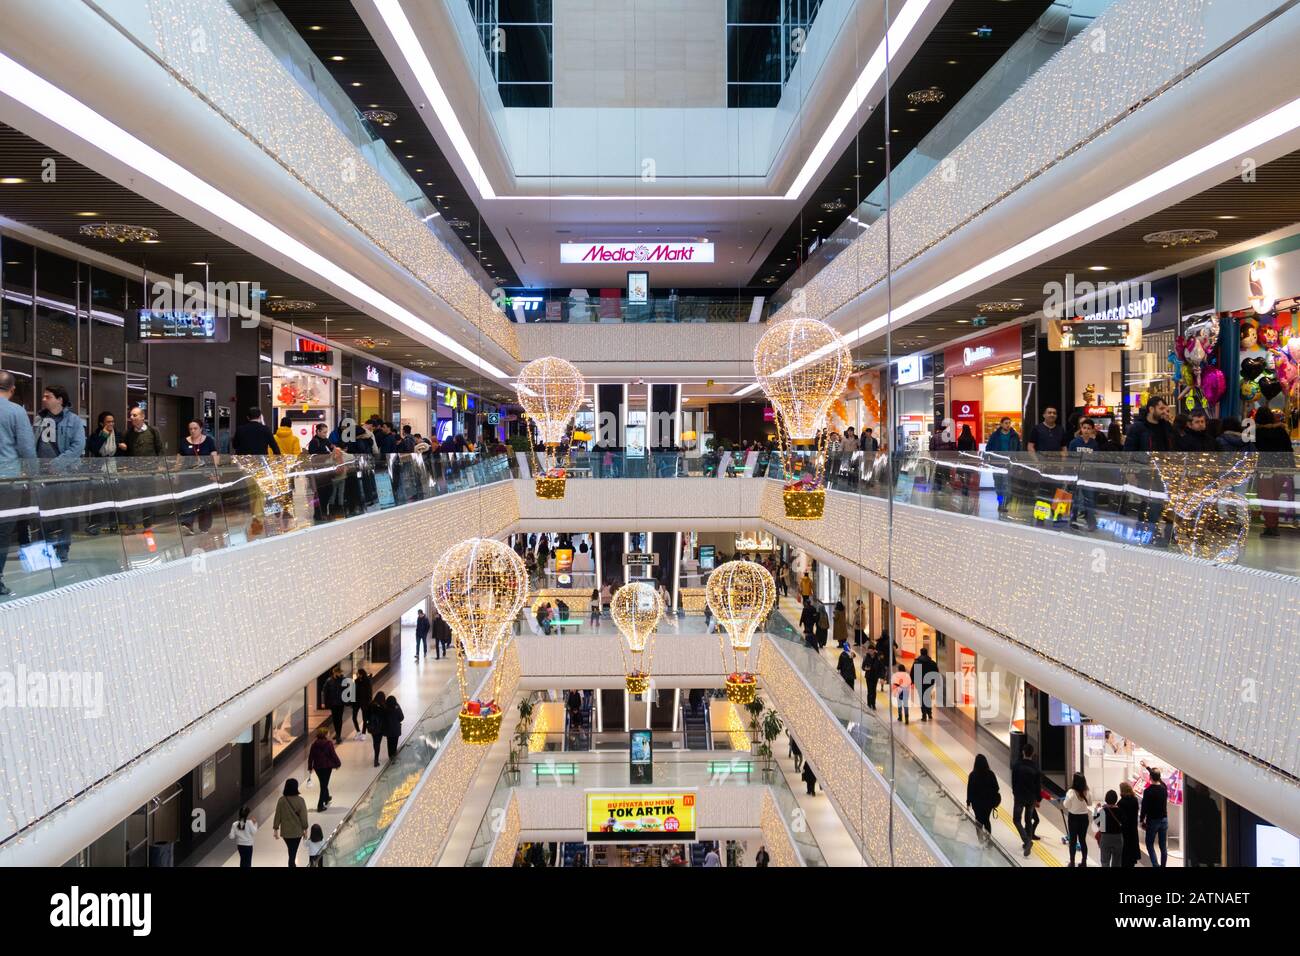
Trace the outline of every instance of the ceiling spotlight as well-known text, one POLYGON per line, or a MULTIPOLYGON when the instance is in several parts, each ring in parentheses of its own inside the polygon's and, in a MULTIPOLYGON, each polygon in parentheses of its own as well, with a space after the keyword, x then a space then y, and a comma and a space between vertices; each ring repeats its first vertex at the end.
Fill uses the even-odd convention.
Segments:
POLYGON ((341 62, 345 60, 345 57, 341 55, 334 55, 330 57, 331 61, 337 62, 341 62))
POLYGON ((95 217, 100 214, 94 212, 78 212, 75 216, 82 217, 91 218, 95 217))
POLYGON ((355 81, 351 83, 351 86, 355 88, 357 87, 361 87, 363 84, 359 81, 355 81))
POLYGON ((1150 233, 1143 236, 1144 243, 1153 244, 1158 244, 1165 248, 1187 246, 1216 238, 1219 234, 1215 230, 1199 228, 1183 228, 1150 233))
POLYGON ((1215 217, 1216 219, 1221 220, 1235 220, 1239 218, 1237 215, 1220 215, 1215 217))
POLYGON ((15 184, 21 184, 25 182, 25 179, 18 177, 4 177, 0 179, 0 184, 10 185, 15 184))
POLYGON ((1089 267, 1089 271, 1098 272, 1104 271, 1108 271, 1109 267, 1102 265, 1095 265, 1089 267))

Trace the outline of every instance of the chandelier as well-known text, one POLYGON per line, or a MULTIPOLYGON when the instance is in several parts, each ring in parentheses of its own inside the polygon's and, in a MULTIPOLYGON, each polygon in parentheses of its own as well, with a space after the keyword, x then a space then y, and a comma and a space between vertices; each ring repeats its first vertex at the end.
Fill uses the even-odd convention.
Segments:
POLYGON ((313 301, 294 299, 272 299, 269 304, 269 310, 276 313, 285 312, 291 312, 310 311, 316 309, 317 303, 313 301))
POLYGON ((98 239, 114 240, 120 243, 131 241, 146 242, 155 242, 159 239, 157 230, 143 226, 119 223, 111 223, 104 222, 85 224, 79 227, 79 234, 98 239))
POLYGON ((471 224, 469 221, 458 218, 446 220, 447 224, 454 229, 459 230, 465 230, 469 228, 471 224))
POLYGON ((821 203, 821 208, 828 213, 832 213, 846 208, 846 205, 842 199, 838 197, 835 199, 821 203))
POLYGON ((976 307, 979 313, 1004 313, 1017 312, 1023 310, 1023 303, 1018 301, 1007 300, 1005 301, 994 301, 977 303, 976 307))
MULTIPOLYGON (((566 466, 559 463, 557 451, 566 436, 569 422, 583 402, 586 382, 577 368, 565 360, 551 355, 529 362, 520 372, 515 385, 516 393, 530 430, 536 427, 541 443, 545 445, 548 458, 555 457, 555 464, 543 470, 532 451, 536 497, 546 499, 564 498, 566 466)), ((567 465, 568 451, 566 446, 565 461, 567 465)))
POLYGON ((366 336, 354 339, 354 344, 362 348, 369 350, 373 350, 377 348, 387 347, 392 343, 387 339, 366 336))
POLYGON ((626 690, 632 694, 644 694, 649 688, 651 671, 652 645, 655 630, 664 612, 663 604, 654 586, 644 581, 635 581, 620 587, 611 598, 610 612, 614 622, 625 640, 619 645, 623 656, 626 690))
POLYGON ((706 584, 706 601, 714 616, 724 629, 726 639, 720 638, 727 696, 731 702, 744 705, 753 701, 757 689, 757 679, 748 665, 754 631, 767 619, 775 603, 776 589, 772 576, 762 565, 744 559, 722 564, 710 574, 706 584))
POLYGON ((757 381, 776 412, 778 438, 785 467, 786 484, 783 493, 786 517, 800 519, 821 518, 824 511, 824 476, 827 412, 846 386, 853 364, 850 350, 832 327, 811 318, 794 318, 777 323, 763 335, 755 349, 754 364, 757 381))
POLYGON ((1143 241, 1149 244, 1158 244, 1165 248, 1186 246, 1217 238, 1218 234, 1216 230, 1200 228, 1183 228, 1155 232, 1143 235, 1143 241))
POLYGON ((457 654, 457 675, 462 697, 460 724, 462 737, 467 743, 486 744, 497 740, 503 716, 502 703, 497 700, 501 682, 501 666, 496 667, 486 690, 469 688, 465 668, 482 668, 499 662, 513 635, 513 624, 527 596, 528 582, 525 564, 511 548, 493 539, 471 538, 454 545, 437 560, 431 581, 431 600, 454 634, 457 654), (471 699, 471 690, 480 695, 471 699))
POLYGON ((913 91, 907 94, 907 99, 910 105, 916 106, 939 103, 944 99, 946 95, 942 89, 933 86, 925 89, 913 91))
POLYGON ((363 118, 382 127, 387 127, 397 120, 397 116, 395 113, 384 109, 368 109, 361 113, 363 118))

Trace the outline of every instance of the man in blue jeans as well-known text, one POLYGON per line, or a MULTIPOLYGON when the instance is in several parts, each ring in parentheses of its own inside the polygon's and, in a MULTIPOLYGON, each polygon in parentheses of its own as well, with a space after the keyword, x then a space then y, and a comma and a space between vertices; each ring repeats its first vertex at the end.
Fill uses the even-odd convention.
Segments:
POLYGON ((1008 480, 1011 466, 1010 454, 1022 451, 1020 437, 1013 428, 1010 417, 1004 417, 1000 420, 999 428, 990 435, 986 443, 985 451, 1009 456, 1006 462, 994 462, 994 466, 1004 470, 1000 472, 995 471, 993 477, 998 503, 998 514, 1004 514, 1009 511, 1011 500, 1009 492, 1008 480))
POLYGON ((1151 866, 1163 868, 1167 866, 1167 850, 1168 818, 1167 809, 1168 793, 1167 788, 1161 781, 1161 772, 1157 769, 1149 769, 1150 782, 1143 792, 1140 807, 1139 821, 1145 830, 1145 842, 1151 866), (1161 859, 1157 863, 1155 847, 1158 838, 1161 859))

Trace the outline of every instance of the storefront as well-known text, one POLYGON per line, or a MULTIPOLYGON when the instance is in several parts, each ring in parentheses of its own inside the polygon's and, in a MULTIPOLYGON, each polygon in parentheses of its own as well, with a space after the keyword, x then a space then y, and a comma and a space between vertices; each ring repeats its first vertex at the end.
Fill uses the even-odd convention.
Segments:
MULTIPOLYGON (((896 432, 894 444, 900 451, 913 453, 928 448, 933 426, 934 388, 934 355, 900 358, 891 365, 890 372, 894 399, 896 432)), ((877 438, 882 433, 878 429, 877 438)))
POLYGON ((272 385, 273 429, 286 416, 292 421, 292 430, 305 450, 313 436, 316 424, 325 424, 330 431, 337 422, 336 410, 337 384, 340 374, 338 354, 326 344, 310 337, 277 327, 272 330, 272 385))
POLYGON ((944 355, 945 392, 947 397, 947 416, 954 421, 956 436, 961 436, 963 425, 969 425, 976 442, 982 445, 1004 417, 1010 418, 1014 429, 1023 435, 1021 380, 1022 342, 1020 326, 998 330, 980 338, 969 340, 947 350, 944 355))
POLYGON ((340 401, 341 413, 359 422, 364 422, 375 417, 390 422, 394 420, 394 383, 400 384, 396 370, 368 356, 346 354, 341 358, 342 373, 340 401))
POLYGON ((411 372, 403 372, 401 376, 402 386, 401 411, 401 426, 409 426, 414 434, 427 437, 433 433, 431 410, 431 401, 435 385, 429 379, 411 372))
POLYGON ((1219 319, 1218 360, 1227 383, 1222 414, 1244 417, 1265 406, 1284 418, 1292 439, 1300 438, 1300 234, 1217 262, 1216 266, 1216 296, 1219 319))
POLYGON ((463 392, 448 386, 438 390, 438 402, 436 408, 435 436, 440 442, 444 442, 456 435, 465 435, 465 416, 469 397, 463 392))

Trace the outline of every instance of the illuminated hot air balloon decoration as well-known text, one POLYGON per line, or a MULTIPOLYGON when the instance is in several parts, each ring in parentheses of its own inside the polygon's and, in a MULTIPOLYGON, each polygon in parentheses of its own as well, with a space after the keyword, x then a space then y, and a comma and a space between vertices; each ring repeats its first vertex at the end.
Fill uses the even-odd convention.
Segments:
POLYGON ((837 333, 825 323, 809 318, 794 318, 777 323, 763 335, 755 349, 754 364, 757 381, 775 410, 778 439, 785 466, 786 483, 784 491, 785 514, 788 518, 811 519, 823 517, 825 498, 825 452, 828 412, 845 388, 852 368, 851 352, 837 333))
POLYGON ((471 538, 454 545, 441 556, 435 566, 431 582, 432 601, 453 632, 457 654, 457 674, 463 701, 460 717, 461 734, 466 743, 489 744, 497 740, 502 720, 502 704, 498 700, 501 667, 497 667, 488 685, 472 699, 465 668, 484 668, 500 661, 513 635, 513 624, 527 596, 528 580, 524 563, 512 549, 495 539, 471 538))
POLYGON ((579 370, 572 364, 558 357, 548 356, 529 362, 520 372, 515 385, 517 395, 531 428, 536 428, 539 440, 545 447, 548 460, 546 469, 541 468, 530 441, 530 451, 535 477, 535 493, 538 498, 559 499, 564 497, 567 466, 567 444, 564 463, 560 461, 559 448, 564 444, 569 423, 583 402, 585 391, 585 382, 579 370))
POLYGON ((625 640, 619 645, 623 656, 626 688, 630 694, 644 694, 649 688, 651 672, 653 636, 664 610, 662 601, 653 585, 642 580, 621 586, 613 595, 610 609, 612 619, 625 640))
POLYGON ((775 602, 776 588, 771 574, 761 565, 751 561, 739 560, 724 563, 712 572, 706 584, 706 600, 714 616, 723 629, 725 637, 720 638, 724 667, 728 674, 725 683, 727 697, 731 702, 742 705, 752 702, 756 694, 757 680, 749 665, 749 657, 755 631, 767 618, 775 602))

